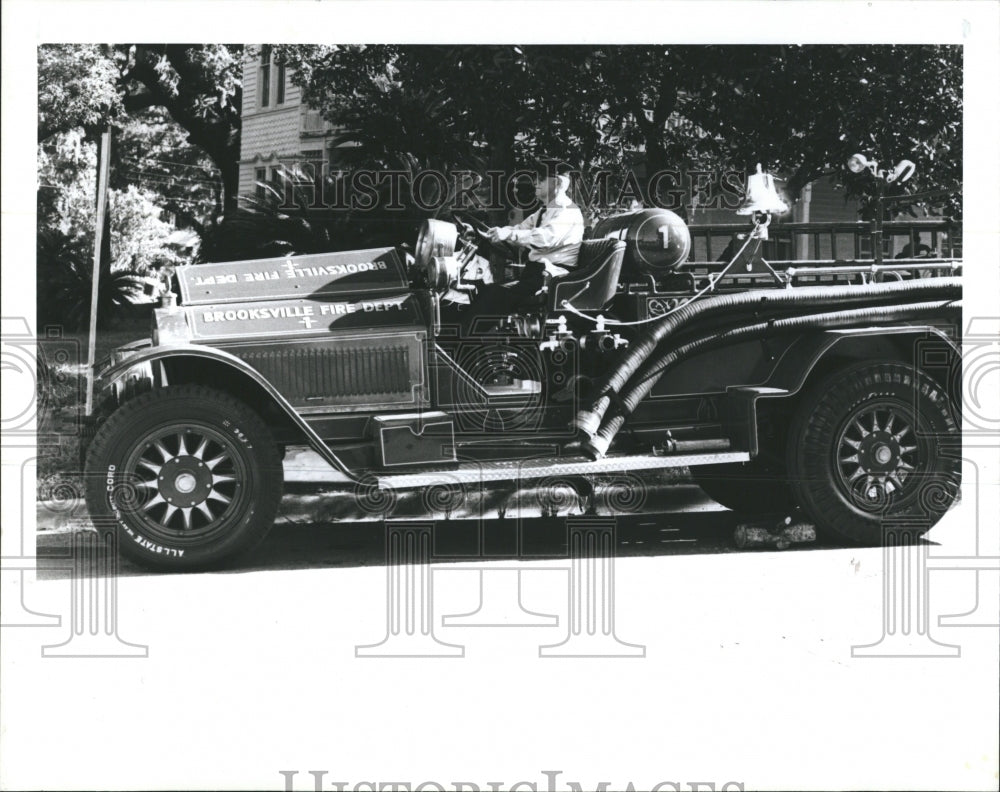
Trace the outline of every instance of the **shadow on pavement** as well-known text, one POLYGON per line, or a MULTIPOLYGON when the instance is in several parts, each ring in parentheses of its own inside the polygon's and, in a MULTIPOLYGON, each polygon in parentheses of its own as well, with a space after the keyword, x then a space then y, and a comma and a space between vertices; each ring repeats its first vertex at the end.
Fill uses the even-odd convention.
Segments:
MULTIPOLYGON (((214 571, 209 574, 238 574, 258 571, 358 567, 387 564, 386 536, 392 525, 420 523, 432 527, 432 563, 468 563, 474 561, 525 561, 567 558, 570 526, 581 519, 582 509, 572 506, 555 516, 542 516, 536 504, 515 504, 501 520, 493 511, 490 516, 430 514, 420 506, 419 493, 404 494, 393 513, 401 518, 388 523, 360 513, 343 493, 312 492, 286 495, 278 521, 264 542, 252 553, 239 559, 231 567, 214 571)), ((598 509, 598 516, 615 519, 617 557, 663 556, 773 551, 770 547, 737 548, 732 537, 736 526, 748 519, 718 506, 693 485, 675 485, 652 494, 641 515, 598 509)), ((38 535, 39 579, 63 579, 72 575, 72 533, 38 535)), ((148 571, 122 558, 118 571, 121 576, 165 574, 148 571)), ((792 546, 787 552, 828 549, 836 546, 820 541, 792 546)))

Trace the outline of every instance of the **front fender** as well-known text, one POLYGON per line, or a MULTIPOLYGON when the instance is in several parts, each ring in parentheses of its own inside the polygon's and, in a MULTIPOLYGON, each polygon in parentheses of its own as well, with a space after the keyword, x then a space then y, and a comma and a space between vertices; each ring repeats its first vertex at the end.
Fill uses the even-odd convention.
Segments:
POLYGON ((235 372, 248 378, 259 387, 305 436, 310 446, 330 464, 353 481, 358 482, 359 478, 335 453, 276 388, 253 367, 233 354, 215 348, 191 344, 175 344, 177 345, 152 347, 131 354, 103 371, 95 382, 95 393, 101 393, 110 389, 116 381, 127 375, 129 371, 141 366, 151 366, 167 360, 188 359, 207 359, 228 367, 235 372))

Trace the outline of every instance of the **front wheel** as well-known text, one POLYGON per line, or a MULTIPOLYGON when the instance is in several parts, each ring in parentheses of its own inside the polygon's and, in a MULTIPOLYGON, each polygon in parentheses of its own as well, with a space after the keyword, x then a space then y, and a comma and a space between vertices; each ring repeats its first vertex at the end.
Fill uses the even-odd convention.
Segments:
POLYGON ((876 363, 866 362, 837 371, 806 394, 798 408, 789 433, 787 465, 793 493, 800 506, 823 533, 854 543, 881 544, 884 530, 918 537, 931 528, 957 498, 961 477, 961 434, 948 396, 933 379, 909 366, 893 362, 876 363))
POLYGON ((210 567, 253 549, 264 537, 273 523, 282 492, 282 465, 272 434, 253 410, 229 395, 199 385, 181 385, 155 390, 132 399, 111 415, 97 433, 86 456, 87 505, 98 529, 114 525, 122 554, 146 567, 173 570, 210 567))

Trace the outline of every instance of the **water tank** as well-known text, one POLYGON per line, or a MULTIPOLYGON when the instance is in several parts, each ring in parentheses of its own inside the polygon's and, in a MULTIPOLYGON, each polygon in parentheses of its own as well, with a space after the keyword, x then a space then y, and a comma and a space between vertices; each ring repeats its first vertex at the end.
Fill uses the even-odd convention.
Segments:
POLYGON ((665 209, 654 208, 635 211, 611 217, 598 222, 593 229, 592 239, 611 237, 624 240, 627 246, 623 270, 631 275, 662 275, 671 271, 687 259, 691 248, 691 236, 686 224, 677 214, 665 209))

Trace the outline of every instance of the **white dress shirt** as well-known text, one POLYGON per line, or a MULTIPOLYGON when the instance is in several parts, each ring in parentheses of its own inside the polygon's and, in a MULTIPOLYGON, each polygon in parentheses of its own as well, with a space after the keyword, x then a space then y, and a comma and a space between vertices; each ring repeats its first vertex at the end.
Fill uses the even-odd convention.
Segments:
POLYGON ((545 207, 530 215, 517 225, 499 228, 499 238, 529 249, 528 260, 542 262, 547 272, 555 278, 564 275, 576 264, 584 232, 584 220, 580 210, 565 193, 559 193, 545 207))

